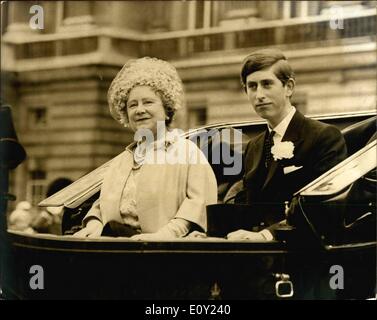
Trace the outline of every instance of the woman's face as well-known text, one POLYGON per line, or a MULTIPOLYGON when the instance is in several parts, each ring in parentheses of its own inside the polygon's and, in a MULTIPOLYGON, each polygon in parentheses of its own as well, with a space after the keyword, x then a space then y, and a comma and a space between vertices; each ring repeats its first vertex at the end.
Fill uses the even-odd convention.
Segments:
POLYGON ((127 103, 127 113, 129 121, 129 125, 131 129, 135 132, 139 129, 148 129, 152 131, 155 137, 157 132, 157 121, 165 121, 166 117, 165 111, 162 100, 158 94, 153 91, 153 89, 148 86, 136 86, 130 91, 129 96, 127 103))

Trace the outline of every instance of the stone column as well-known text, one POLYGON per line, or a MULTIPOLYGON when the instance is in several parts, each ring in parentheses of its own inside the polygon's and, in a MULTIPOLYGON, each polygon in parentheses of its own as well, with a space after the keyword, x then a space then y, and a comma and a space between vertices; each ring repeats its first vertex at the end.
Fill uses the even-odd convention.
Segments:
POLYGON ((169 12, 171 3, 170 1, 164 2, 160 1, 156 1, 156 3, 154 4, 147 4, 150 5, 153 10, 149 11, 149 16, 148 31, 151 32, 162 32, 167 31, 168 24, 167 13, 169 12))
POLYGON ((32 17, 33 13, 30 14, 30 8, 36 3, 32 1, 9 1, 8 5, 9 7, 9 11, 8 15, 9 23, 7 29, 7 31, 4 36, 6 39, 11 38, 13 39, 26 36, 34 33, 39 32, 31 28, 29 24, 30 18, 32 17))
POLYGON ((170 4, 169 15, 168 22, 169 20, 169 31, 185 30, 188 29, 188 15, 189 17, 188 11, 189 3, 193 1, 170 1, 169 4, 170 4))
POLYGON ((297 3, 298 5, 298 16, 301 17, 307 17, 309 14, 309 5, 308 1, 302 1, 297 3))
POLYGON ((258 9, 259 17, 260 17, 265 20, 276 20, 280 18, 280 13, 281 9, 279 6, 279 2, 277 1, 258 1, 258 9))

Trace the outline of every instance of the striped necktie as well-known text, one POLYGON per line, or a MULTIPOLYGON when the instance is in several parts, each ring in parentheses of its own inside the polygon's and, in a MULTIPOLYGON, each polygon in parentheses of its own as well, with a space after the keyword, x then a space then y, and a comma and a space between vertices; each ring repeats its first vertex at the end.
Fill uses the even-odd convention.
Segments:
POLYGON ((274 144, 273 137, 275 133, 275 131, 271 131, 266 137, 264 147, 264 151, 265 167, 267 168, 270 166, 272 159, 271 149, 274 144))

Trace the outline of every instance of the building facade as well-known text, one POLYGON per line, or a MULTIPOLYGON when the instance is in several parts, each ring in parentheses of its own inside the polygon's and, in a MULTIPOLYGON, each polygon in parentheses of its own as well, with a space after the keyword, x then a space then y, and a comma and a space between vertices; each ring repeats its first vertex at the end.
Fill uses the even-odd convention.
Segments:
POLYGON ((376 105, 376 1, 55 1, 10 1, 2 4, 2 101, 12 106, 19 139, 27 150, 28 158, 11 176, 11 191, 21 200, 27 199, 35 204, 45 196, 47 186, 56 179, 64 177, 75 180, 118 154, 132 139, 132 134, 113 120, 108 111, 106 96, 111 80, 127 60, 148 55, 168 60, 176 66, 184 82, 186 93, 186 107, 176 118, 176 126, 186 129, 209 123, 238 120, 258 120, 240 86, 239 73, 243 58, 255 48, 276 47, 285 51, 296 73, 297 87, 292 103, 308 116, 330 117, 335 114, 356 117, 374 113, 376 105))

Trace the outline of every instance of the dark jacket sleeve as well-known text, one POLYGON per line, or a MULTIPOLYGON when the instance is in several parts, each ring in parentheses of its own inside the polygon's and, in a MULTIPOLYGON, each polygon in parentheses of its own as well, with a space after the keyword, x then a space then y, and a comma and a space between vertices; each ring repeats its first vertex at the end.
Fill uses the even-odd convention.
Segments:
POLYGON ((229 199, 228 201, 233 199, 234 197, 234 203, 239 204, 245 204, 247 201, 246 191, 245 182, 245 175, 247 171, 247 156, 250 151, 252 144, 256 142, 252 139, 253 140, 249 141, 246 147, 242 157, 242 186, 241 190, 237 192, 237 194, 229 199))
POLYGON ((325 126, 318 135, 315 144, 317 152, 314 154, 313 169, 312 173, 315 178, 321 175, 345 159, 346 159, 347 155, 346 143, 340 131, 336 127, 330 126, 325 126))
MULTIPOLYGON (((308 183, 312 181, 335 166, 342 161, 347 158, 347 150, 345 141, 340 131, 335 127, 326 125, 321 129, 316 138, 314 142, 315 150, 312 161, 313 165, 311 169, 311 178, 306 182, 308 183)), ((276 236, 274 230, 281 225, 277 223, 266 228, 273 234, 274 238, 276 236)))

